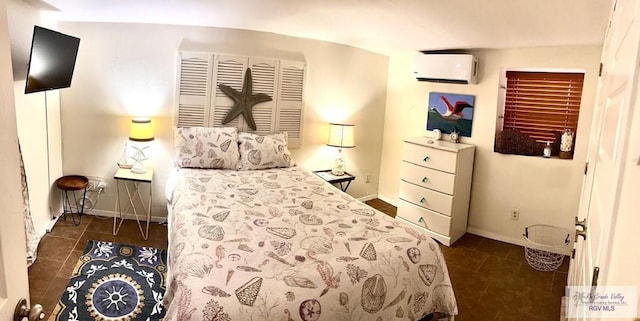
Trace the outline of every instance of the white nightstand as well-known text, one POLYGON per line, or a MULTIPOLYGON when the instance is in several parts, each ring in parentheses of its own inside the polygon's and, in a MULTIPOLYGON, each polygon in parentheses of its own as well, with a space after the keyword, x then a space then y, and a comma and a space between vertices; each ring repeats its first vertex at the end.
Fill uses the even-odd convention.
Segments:
POLYGON ((122 224, 123 220, 122 213, 132 209, 139 227, 141 233, 144 240, 148 240, 149 230, 149 225, 151 216, 152 194, 152 189, 153 169, 147 168, 146 173, 142 174, 133 173, 128 169, 121 168, 115 173, 114 178, 116 182, 117 197, 115 210, 118 215, 114 216, 113 235, 117 235, 122 224), (126 190, 128 198, 128 204, 124 212, 122 209, 120 194, 120 184, 121 180, 126 190), (143 184, 148 185, 148 202, 146 207, 142 196, 140 193, 140 188, 143 184), (146 230, 143 227, 139 216, 146 213, 146 230), (141 211, 138 211, 138 206, 136 206, 136 197, 141 208, 141 211), (118 224, 118 217, 121 219, 118 224))

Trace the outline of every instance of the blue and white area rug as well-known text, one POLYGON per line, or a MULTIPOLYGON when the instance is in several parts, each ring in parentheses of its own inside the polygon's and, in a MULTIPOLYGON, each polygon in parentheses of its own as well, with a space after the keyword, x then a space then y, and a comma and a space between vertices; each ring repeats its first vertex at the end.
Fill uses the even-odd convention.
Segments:
POLYGON ((141 247, 117 244, 109 242, 89 241, 73 272, 67 287, 49 320, 71 321, 76 320, 161 320, 165 314, 165 310, 162 304, 162 299, 165 292, 166 250, 149 247, 141 247))

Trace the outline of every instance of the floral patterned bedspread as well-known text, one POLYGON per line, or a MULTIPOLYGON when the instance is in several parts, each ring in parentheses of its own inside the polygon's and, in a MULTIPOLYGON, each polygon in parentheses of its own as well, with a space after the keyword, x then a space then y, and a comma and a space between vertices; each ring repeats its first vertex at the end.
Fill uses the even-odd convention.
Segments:
POLYGON ((298 167, 281 169, 250 171, 179 169, 169 204, 170 220, 168 285, 164 300, 167 309, 166 320, 329 320, 417 320, 430 313, 457 314, 457 308, 445 262, 437 244, 429 237, 341 192, 312 173, 298 167))

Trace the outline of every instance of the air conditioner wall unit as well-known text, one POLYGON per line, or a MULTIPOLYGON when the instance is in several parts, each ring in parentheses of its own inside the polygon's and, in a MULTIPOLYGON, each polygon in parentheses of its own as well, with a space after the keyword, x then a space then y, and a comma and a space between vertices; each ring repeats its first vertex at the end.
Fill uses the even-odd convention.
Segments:
POLYGON ((477 84, 478 59, 470 54, 427 54, 419 53, 415 56, 414 67, 414 74, 418 81, 442 82, 447 83, 472 84, 477 84))

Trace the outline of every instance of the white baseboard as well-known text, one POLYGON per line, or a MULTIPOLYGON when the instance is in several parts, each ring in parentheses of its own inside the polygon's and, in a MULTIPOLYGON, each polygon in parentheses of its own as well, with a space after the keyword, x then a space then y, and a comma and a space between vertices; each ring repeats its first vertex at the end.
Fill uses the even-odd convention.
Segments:
POLYGON ((368 195, 358 198, 359 201, 364 202, 378 198, 376 194, 370 194, 372 195, 368 195))
MULTIPOLYGON (((109 217, 113 218, 113 217, 118 215, 117 213, 112 211, 98 210, 93 210, 89 213, 85 213, 85 215, 92 215, 96 216, 109 217)), ((151 222, 162 223, 166 223, 167 219, 166 217, 152 216, 151 216, 150 220, 151 222)), ((132 213, 123 213, 122 217, 125 219, 136 219, 136 216, 132 213)), ((146 220, 146 216, 142 215, 140 215, 137 217, 141 220, 146 220)))
MULTIPOLYGON (((527 242, 524 237, 518 238, 513 238, 491 232, 486 231, 473 227, 467 227, 467 232, 473 234, 477 235, 491 239, 504 242, 521 246, 525 247, 527 246, 531 247, 531 244, 527 244, 527 242)), ((559 250, 547 249, 543 248, 543 250, 552 252, 564 255, 571 255, 571 248, 569 248, 565 251, 559 250)))
POLYGON ((49 223, 46 227, 44 233, 40 234, 43 235, 47 233, 50 233, 53 229, 54 227, 61 215, 59 215, 54 217, 53 217, 49 223))
POLYGON ((467 232, 473 234, 491 239, 504 242, 521 246, 525 246, 526 244, 522 238, 518 239, 509 237, 480 229, 474 227, 468 226, 467 228, 467 232))

